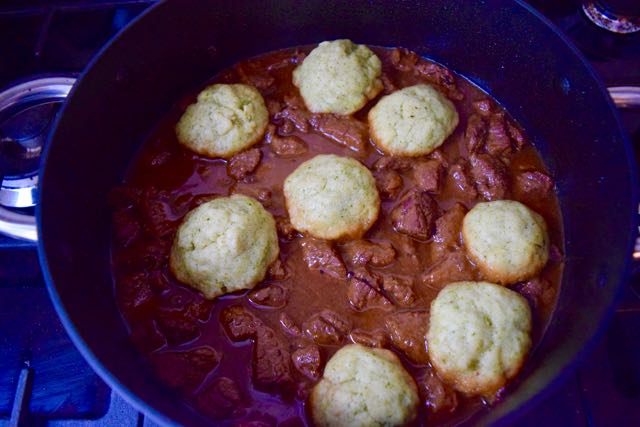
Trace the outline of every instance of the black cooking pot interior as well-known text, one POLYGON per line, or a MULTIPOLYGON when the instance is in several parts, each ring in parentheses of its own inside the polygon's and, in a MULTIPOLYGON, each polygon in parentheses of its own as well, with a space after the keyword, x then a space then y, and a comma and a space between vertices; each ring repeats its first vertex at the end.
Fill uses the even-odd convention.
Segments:
POLYGON ((148 132, 177 99, 223 68, 240 59, 280 48, 342 38, 374 45, 407 47, 461 73, 495 96, 526 129, 556 179, 564 221, 566 266, 557 308, 545 338, 529 360, 520 384, 497 407, 483 413, 478 421, 488 423, 511 418, 560 377, 599 330, 624 279, 632 242, 636 208, 635 177, 629 148, 605 90, 576 50, 543 19, 525 6, 511 1, 434 0, 430 1, 264 1, 260 2, 181 0, 159 4, 128 27, 93 61, 74 89, 52 135, 43 164, 41 202, 38 213, 41 259, 53 301, 70 335, 90 363, 107 382, 137 406, 161 420, 188 424, 207 423, 202 417, 185 406, 152 378, 127 338, 127 332, 114 301, 109 259, 110 213, 107 203, 108 190, 120 183, 129 162, 148 132))

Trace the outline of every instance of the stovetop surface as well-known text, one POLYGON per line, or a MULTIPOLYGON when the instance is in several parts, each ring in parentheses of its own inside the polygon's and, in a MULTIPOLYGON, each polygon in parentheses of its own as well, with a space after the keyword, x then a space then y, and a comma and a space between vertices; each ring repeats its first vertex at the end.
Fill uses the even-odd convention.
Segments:
MULTIPOLYGON (((49 300, 42 278, 34 245, 0 237, 0 425, 13 425, 18 420, 24 425, 78 426, 83 425, 119 426, 152 426, 151 422, 114 394, 90 368, 68 338, 49 300)), ((77 75, 99 48, 132 19, 155 1, 95 1, 79 0, 54 1, 36 0, 27 1, 5 0, 0 3, 0 88, 34 75, 49 74, 77 75)), ((597 346, 565 383, 518 421, 518 425, 617 426, 640 424, 640 275, 626 288, 608 331, 597 346)), ((613 36, 594 26, 579 12, 579 2, 540 0, 530 2, 568 34, 585 54, 608 86, 640 85, 640 35, 613 36)), ((640 153, 640 111, 625 111, 620 114, 636 150, 636 158, 640 153)))

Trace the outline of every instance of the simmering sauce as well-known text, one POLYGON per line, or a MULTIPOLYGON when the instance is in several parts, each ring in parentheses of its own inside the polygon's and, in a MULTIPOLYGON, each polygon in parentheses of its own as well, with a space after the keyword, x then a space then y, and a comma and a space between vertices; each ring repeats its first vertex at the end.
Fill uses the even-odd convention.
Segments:
POLYGON ((305 47, 269 53, 243 62, 219 74, 207 83, 240 83, 255 85, 266 100, 272 124, 265 139, 254 146, 262 153, 256 169, 238 172, 223 160, 202 158, 177 144, 174 127, 187 105, 195 101, 196 92, 183 97, 158 125, 131 164, 122 186, 113 190, 111 197, 114 221, 112 260, 117 300, 131 332, 131 338, 162 383, 186 403, 219 423, 231 425, 308 425, 304 402, 318 377, 294 364, 296 349, 319 349, 319 373, 338 348, 351 342, 383 346, 396 352, 417 383, 422 400, 417 424, 454 424, 467 418, 484 405, 478 397, 463 397, 442 383, 428 363, 424 341, 399 313, 415 312, 418 320, 428 319, 429 304, 445 284, 461 280, 482 280, 481 272, 467 259, 459 234, 460 215, 482 200, 503 198, 521 201, 542 215, 548 226, 551 244, 550 261, 537 278, 510 287, 528 298, 534 317, 533 344, 539 343, 555 303, 561 275, 562 226, 557 197, 543 161, 522 131, 496 102, 468 81, 442 67, 402 49, 372 48, 383 62, 384 94, 418 83, 431 83, 453 101, 461 120, 456 130, 437 151, 422 159, 393 159, 383 155, 368 139, 366 114, 379 98, 372 100, 351 118, 308 113, 291 78, 292 71, 311 48, 305 47), (168 257, 175 232, 184 214, 206 200, 235 193, 247 194, 258 199, 279 222, 280 260, 254 290, 231 294, 210 301, 177 281, 168 270, 168 257), (354 157, 368 167, 377 179, 382 201, 380 218, 363 238, 388 249, 384 253, 361 242, 328 243, 309 239, 288 228, 282 191, 283 181, 300 163, 325 152, 354 157), (257 319, 271 338, 262 344, 263 350, 276 342, 279 363, 286 363, 290 378, 274 383, 256 380, 253 366, 264 353, 256 350, 252 339, 232 340, 223 323, 225 310, 238 305, 257 319), (410 190, 426 187, 437 205, 427 241, 396 232, 390 219, 392 211, 410 190), (352 282, 359 278, 369 283, 390 278, 401 284, 401 293, 359 299, 352 282), (309 258, 334 257, 348 274, 342 278, 331 265, 310 266, 309 258), (302 241, 314 246, 305 256, 302 241), (391 260, 371 260, 371 252, 391 260))

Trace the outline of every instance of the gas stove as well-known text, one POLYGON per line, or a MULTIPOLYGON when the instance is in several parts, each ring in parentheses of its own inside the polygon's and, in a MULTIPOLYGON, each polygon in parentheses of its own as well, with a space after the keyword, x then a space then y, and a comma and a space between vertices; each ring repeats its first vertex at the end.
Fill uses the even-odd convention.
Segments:
MULTIPOLYGON (((0 190, 0 211, 29 219, 37 198, 37 174, 38 156, 51 120, 77 76, 90 59, 117 31, 154 2, 150 0, 91 1, 87 0, 4 0, 0 5, 0 107, 7 107, 0 114, 0 169, 5 173, 0 190), (14 115, 18 104, 22 105, 20 115, 14 115)), ((103 426, 150 426, 155 425, 120 398, 92 371, 66 335, 49 300, 38 263, 36 248, 33 243, 0 236, 0 425, 103 426)), ((517 425, 620 426, 640 424, 640 268, 637 268, 622 296, 609 328, 593 351, 583 360, 572 375, 519 420, 517 425)), ((621 107, 627 95, 635 95, 630 86, 640 86, 640 37, 637 0, 596 2, 537 0, 530 3, 562 29, 589 59, 607 86, 618 88, 612 91, 621 107)), ((640 108, 621 108, 621 115, 640 160, 640 108)))

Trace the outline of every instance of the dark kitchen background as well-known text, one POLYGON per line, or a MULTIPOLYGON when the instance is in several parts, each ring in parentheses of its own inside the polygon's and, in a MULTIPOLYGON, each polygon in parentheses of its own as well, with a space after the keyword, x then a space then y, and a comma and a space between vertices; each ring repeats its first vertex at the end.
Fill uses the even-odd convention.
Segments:
MULTIPOLYGON (((34 244, 0 236, 0 425, 95 426, 150 426, 155 425, 112 392, 93 372, 69 340, 51 305, 40 271, 34 244)), ((14 84, 27 82, 35 77, 64 77, 68 79, 77 76, 95 53, 116 33, 155 1, 90 1, 0 0, 0 92, 14 84)), ((609 327, 592 350, 560 384, 519 420, 518 425, 607 426, 640 425, 640 278, 638 274, 626 287, 609 327)), ((640 0, 627 0, 592 2, 548 0, 530 3, 568 35, 591 62, 607 87, 640 86, 640 32, 632 32, 640 22, 640 0), (605 26, 613 27, 618 33, 599 27, 587 15, 605 26)), ((41 141, 59 104, 51 103, 24 118, 0 121, 0 161, 7 162, 7 139, 41 141)), ((27 212, 32 189, 15 187, 34 185, 37 156, 26 161, 5 165, 9 170, 0 190, 0 204, 6 205, 18 199, 4 196, 22 191, 18 205, 27 212)), ((622 119, 638 154, 640 148, 640 108, 620 110, 622 119)))

